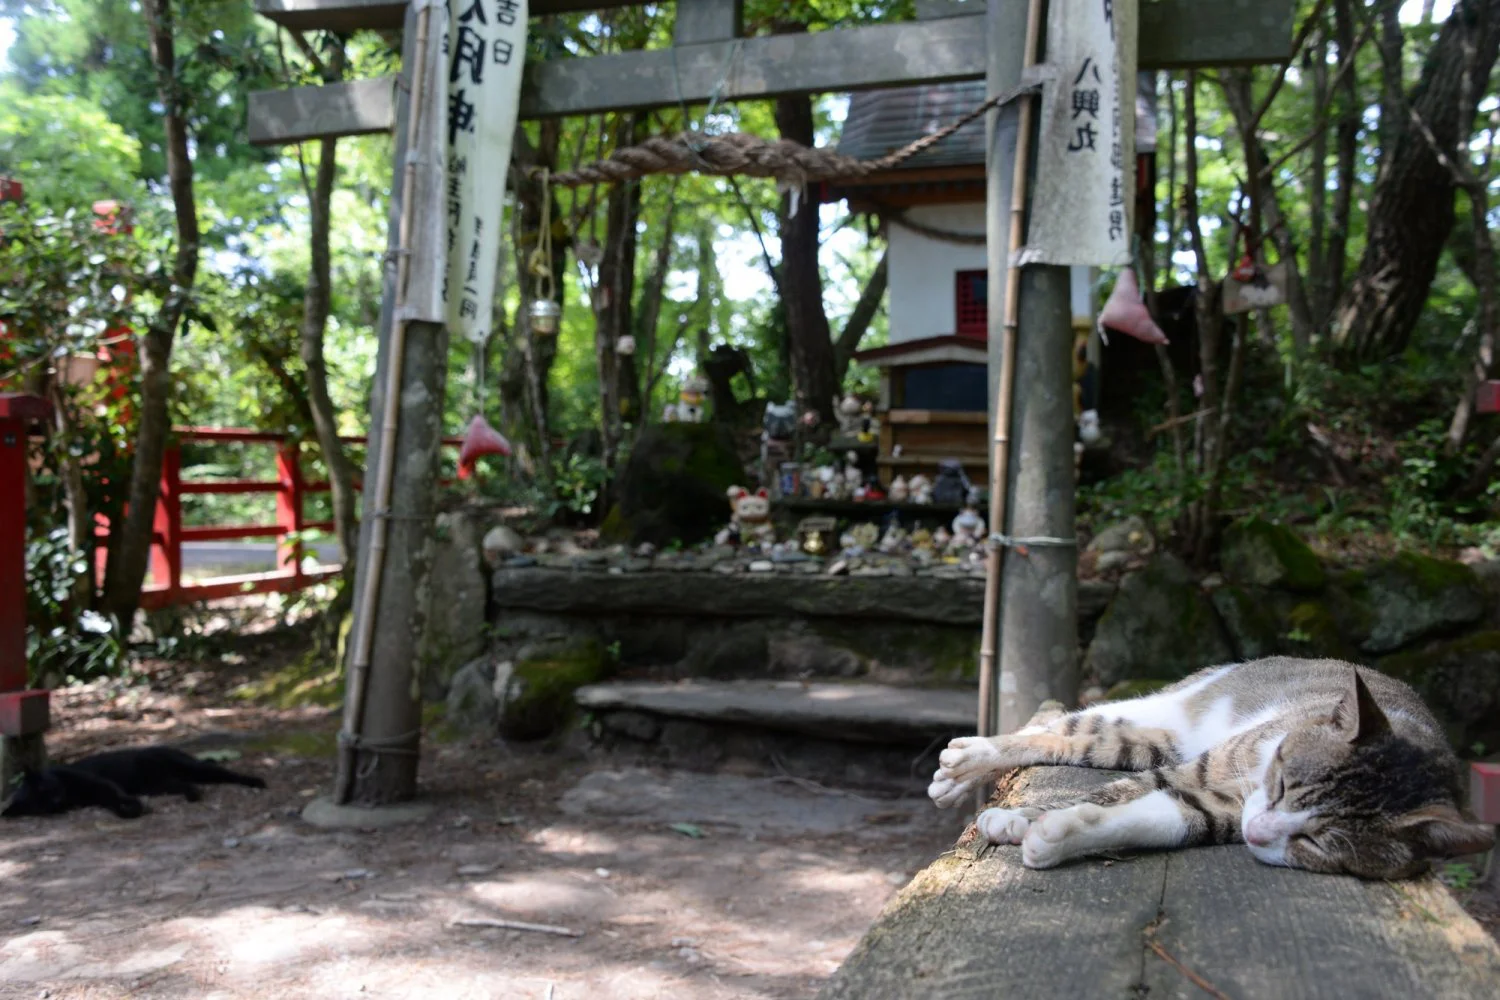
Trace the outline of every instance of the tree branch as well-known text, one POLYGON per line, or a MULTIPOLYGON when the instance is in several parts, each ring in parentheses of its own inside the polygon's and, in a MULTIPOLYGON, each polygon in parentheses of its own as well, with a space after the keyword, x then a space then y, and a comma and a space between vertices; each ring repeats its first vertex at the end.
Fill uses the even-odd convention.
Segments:
POLYGON ((879 310, 888 285, 888 250, 883 254, 861 292, 860 297, 834 344, 835 356, 836 380, 841 384, 853 357, 879 310))

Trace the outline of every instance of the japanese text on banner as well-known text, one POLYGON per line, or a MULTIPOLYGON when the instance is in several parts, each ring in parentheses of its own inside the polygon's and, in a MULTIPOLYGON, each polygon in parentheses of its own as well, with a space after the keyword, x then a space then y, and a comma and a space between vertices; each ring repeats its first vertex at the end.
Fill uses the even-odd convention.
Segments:
POLYGON ((447 270, 442 289, 450 329, 479 344, 488 339, 491 327, 505 192, 513 137, 518 118, 521 74, 525 54, 528 12, 526 0, 448 0, 449 28, 443 51, 448 65, 446 225, 447 270))
POLYGON ((1133 112, 1135 84, 1136 0, 1052 0, 1048 21, 1048 61, 1054 76, 1044 95, 1031 223, 1021 259, 1028 263, 1113 266, 1129 262, 1134 120, 1133 112))

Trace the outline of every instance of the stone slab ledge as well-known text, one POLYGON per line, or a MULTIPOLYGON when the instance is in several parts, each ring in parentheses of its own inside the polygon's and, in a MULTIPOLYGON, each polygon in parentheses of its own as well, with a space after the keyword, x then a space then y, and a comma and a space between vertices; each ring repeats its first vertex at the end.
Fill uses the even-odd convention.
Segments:
MULTIPOLYGON (((713 573, 615 573, 598 569, 563 570, 529 567, 496 569, 491 578, 491 604, 497 608, 573 614, 626 614, 744 618, 799 616, 884 620, 980 627, 982 620, 984 589, 983 580, 924 577, 824 577, 713 573)), ((1085 582, 1079 588, 1079 618, 1084 622, 1101 615, 1115 588, 1110 584, 1085 582)))

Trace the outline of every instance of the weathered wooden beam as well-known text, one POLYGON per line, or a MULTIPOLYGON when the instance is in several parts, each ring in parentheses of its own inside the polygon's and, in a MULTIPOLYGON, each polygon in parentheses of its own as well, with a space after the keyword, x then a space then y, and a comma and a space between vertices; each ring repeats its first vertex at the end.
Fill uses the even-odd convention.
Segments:
POLYGON ((679 46, 706 42, 722 41, 739 37, 743 29, 743 0, 677 0, 674 30, 674 43, 679 46))
MULTIPOLYGON (((792 93, 836 92, 980 78, 987 66, 983 14, 790 35, 756 37, 529 64, 523 89, 522 116, 528 118, 553 117, 721 100, 757 99, 792 93)), ((1289 57, 1293 0, 1220 0, 1200 10, 1199 0, 1163 0, 1141 5, 1140 62, 1141 69, 1277 62, 1289 57)), ((250 141, 263 144, 287 143, 321 135, 342 136, 381 131, 390 127, 390 80, 251 94, 250 141)), ((351 5, 355 0, 259 0, 263 3, 351 5)))
MULTIPOLYGON (((401 30, 407 0, 255 0, 256 12, 287 28, 295 30, 330 30, 346 32, 363 29, 378 30, 401 30)), ((529 11, 533 17, 557 14, 599 10, 639 5, 643 0, 530 0, 529 11)))
POLYGON ((545 117, 704 102, 717 95, 722 100, 753 99, 796 93, 835 92, 980 77, 984 70, 983 18, 956 18, 938 21, 885 24, 810 33, 768 36, 530 64, 523 93, 522 114, 527 117, 545 117))
POLYGON ((1290 58, 1296 4, 1290 0, 1161 0, 1139 4, 1139 70, 1170 69, 1281 63, 1290 58))
MULTIPOLYGON (((988 1000, 995 997, 1065 1000, 1081 997, 1202 997, 1210 994, 1240 998, 1293 997, 1309 1000, 1493 997, 1500 977, 1500 948, 1432 875, 1397 883, 1364 880, 1265 866, 1239 844, 1165 852, 1130 851, 1125 858, 1087 858, 1043 872, 1022 867, 1019 847, 994 847, 981 859, 971 843, 936 860, 894 898, 824 989, 819 1000, 988 1000)), ((1041 805, 1087 791, 1119 775, 1109 771, 1038 766, 1020 772, 994 804, 1010 808, 1041 805)))
POLYGON ((407 6, 406 0, 256 0, 255 5, 257 13, 290 30, 300 31, 321 30, 348 32, 364 29, 388 31, 401 29, 407 6))
POLYGON ((264 145, 288 144, 315 138, 352 136, 390 131, 395 121, 395 76, 332 84, 256 92, 251 95, 248 123, 248 135, 250 143, 264 145))

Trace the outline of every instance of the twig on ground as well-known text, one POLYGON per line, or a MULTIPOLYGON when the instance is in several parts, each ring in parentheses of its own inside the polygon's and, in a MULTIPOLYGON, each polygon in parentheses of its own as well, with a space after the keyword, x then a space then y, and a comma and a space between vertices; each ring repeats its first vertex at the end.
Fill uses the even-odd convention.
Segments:
POLYGON ((832 788, 821 784, 810 779, 799 777, 791 774, 779 754, 772 753, 770 759, 780 773, 768 779, 773 782, 784 781, 811 792, 841 797, 846 797, 873 803, 875 800, 851 791, 832 788))
POLYGON ((541 933, 575 938, 584 936, 582 932, 559 926, 536 924, 525 922, 491 918, 466 918, 454 920, 450 926, 463 927, 505 929, 541 933))
POLYGON ((1149 949, 1164 961, 1171 965, 1194 984, 1217 1000, 1233 1000, 1229 996, 1218 989, 1200 975, 1189 968, 1164 948, 1155 938, 1156 931, 1164 921, 1160 917, 1146 928, 1146 943, 1149 949))

